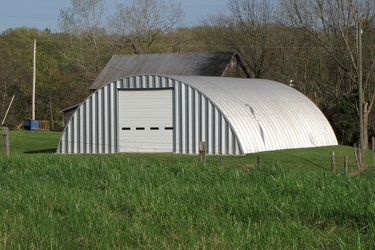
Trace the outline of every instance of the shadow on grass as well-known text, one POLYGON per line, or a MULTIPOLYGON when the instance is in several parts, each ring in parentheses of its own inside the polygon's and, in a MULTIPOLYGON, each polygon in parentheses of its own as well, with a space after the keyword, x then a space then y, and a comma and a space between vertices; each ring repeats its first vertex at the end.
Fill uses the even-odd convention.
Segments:
POLYGON ((47 153, 51 154, 52 153, 56 153, 57 148, 48 148, 50 149, 37 150, 33 151, 29 151, 23 152, 26 154, 36 154, 47 153))

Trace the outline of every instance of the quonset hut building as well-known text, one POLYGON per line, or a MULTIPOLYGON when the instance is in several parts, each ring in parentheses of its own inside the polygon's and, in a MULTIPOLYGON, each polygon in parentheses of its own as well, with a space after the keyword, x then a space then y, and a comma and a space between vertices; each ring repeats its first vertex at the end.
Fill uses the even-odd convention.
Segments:
POLYGON ((294 148, 300 148, 337 145, 336 137, 328 121, 316 105, 300 92, 284 84, 268 80, 222 77, 143 74, 120 78, 100 87, 80 104, 65 128, 58 146, 57 153, 89 153, 150 152, 169 152, 185 154, 199 154, 199 142, 205 140, 208 154, 225 154, 242 155, 255 152, 294 148))

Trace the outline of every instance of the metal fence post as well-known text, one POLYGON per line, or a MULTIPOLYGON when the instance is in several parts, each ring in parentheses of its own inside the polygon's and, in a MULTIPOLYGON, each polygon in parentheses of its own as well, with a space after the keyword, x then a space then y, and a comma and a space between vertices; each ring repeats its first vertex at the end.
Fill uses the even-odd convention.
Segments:
POLYGON ((203 141, 202 140, 199 144, 199 156, 201 163, 205 163, 206 161, 206 143, 203 141))

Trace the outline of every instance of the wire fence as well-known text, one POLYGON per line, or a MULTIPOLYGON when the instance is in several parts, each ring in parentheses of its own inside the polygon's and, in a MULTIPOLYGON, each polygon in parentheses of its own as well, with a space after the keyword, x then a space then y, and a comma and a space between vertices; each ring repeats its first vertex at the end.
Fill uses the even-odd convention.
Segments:
MULTIPOLYGON (((89 141, 82 137, 69 140, 63 140, 67 147, 77 147, 91 149, 95 151, 100 151, 99 149, 115 148, 114 152, 133 152, 138 153, 147 152, 151 153, 166 152, 170 153, 176 151, 183 154, 199 154, 199 141, 196 146, 182 144, 178 143, 167 143, 144 140, 140 141, 134 140, 124 140, 118 141, 93 137, 89 141), (182 148, 186 146, 186 150, 182 148)), ((60 142, 60 137, 58 136, 51 137, 42 134, 38 131, 29 131, 29 132, 17 134, 13 133, 9 138, 8 146, 11 152, 18 152, 22 153, 47 151, 45 152, 56 152, 60 142)), ((230 154, 228 153, 220 152, 220 146, 212 146, 209 150, 215 154, 230 154)), ((4 146, 4 139, 0 145, 4 146)), ((100 150, 104 152, 106 150, 100 150)))
POLYGON ((48 131, 35 132, 31 132, 23 133, 25 132, 15 134, 15 133, 8 134, 7 137, 4 133, 4 127, 3 132, 2 139, 0 142, 1 147, 3 148, 3 153, 7 150, 4 148, 8 148, 9 153, 36 153, 45 151, 46 152, 55 152, 56 150, 59 139, 59 133, 54 134, 48 131), (46 136, 48 132, 51 135, 46 136))
MULTIPOLYGON (((56 154, 61 134, 61 133, 42 131, 15 131, 7 132, 8 138, 7 137, 8 142, 4 144, 4 130, 3 133, 3 140, 0 141, 0 146, 3 150, 3 154, 0 153, 0 157, 8 154, 9 156, 23 154, 40 154, 44 155, 49 154, 56 154), (7 144, 7 153, 5 153, 4 145, 7 144)), ((172 151, 164 152, 160 152, 160 149, 153 150, 149 147, 126 147, 124 150, 126 154, 115 154, 118 155, 123 155, 128 158, 129 153, 136 153, 137 157, 143 155, 136 152, 139 151, 142 153, 164 153, 159 157, 165 157, 164 161, 173 161, 175 157, 170 157, 172 151)), ((247 167, 251 166, 255 166, 254 163, 249 164, 248 162, 244 163, 241 158, 231 157, 231 165, 236 166, 243 166, 247 167)), ((193 163, 199 162, 204 163, 206 160, 205 154, 203 158, 198 152, 190 156, 188 162, 193 163)), ((224 155, 216 156, 210 162, 216 164, 223 166, 224 164, 224 155)), ((173 154, 181 160, 185 161, 185 157, 180 158, 178 155, 182 155, 190 152, 184 151, 183 153, 173 154)), ((164 146, 157 143, 154 143, 155 148, 164 146)), ((98 144, 101 146, 108 146, 108 144, 98 144)), ((67 154, 59 154, 65 156, 67 154)), ((95 146, 98 146, 96 143, 95 146)))
MULTIPOLYGON (((84 148, 96 148, 97 153, 165 153, 190 154, 199 156, 200 162, 205 162, 207 153, 211 155, 217 155, 221 156, 220 163, 224 162, 224 156, 233 155, 220 152, 220 147, 213 147, 208 150, 208 146, 205 142, 203 148, 199 141, 196 146, 187 147, 183 145, 172 143, 161 143, 149 141, 124 141, 118 142, 114 140, 103 140, 103 138, 95 138, 90 142, 83 142, 84 138, 80 137, 73 137, 72 141, 67 139, 67 143, 84 148), (110 148, 114 148, 113 152, 106 152, 100 149, 110 148), (81 144, 76 142, 82 142, 81 144), (105 143, 99 143, 101 141, 105 143), (130 144, 130 146, 125 145, 130 144)), ((0 146, 3 155, 18 154, 38 154, 42 153, 55 154, 58 148, 62 134, 61 132, 39 131, 11 131, 6 127, 2 127, 2 140, 0 140, 0 146)), ((333 172, 342 167, 339 166, 343 164, 346 174, 350 174, 351 170, 357 167, 356 157, 341 156, 335 155, 335 152, 331 151, 326 156, 321 156, 325 158, 327 163, 323 165, 306 160, 297 155, 293 156, 296 160, 301 160, 308 164, 324 169, 332 169, 333 172)), ((253 154, 252 161, 245 165, 254 166, 260 167, 262 164, 258 154, 253 154)), ((266 161, 275 163, 279 162, 279 159, 268 158, 266 161)), ((375 166, 375 153, 373 153, 374 164, 367 163, 367 167, 375 166)), ((237 164, 241 165, 244 160, 239 160, 237 164)), ((80 154, 85 154, 84 149, 80 154)), ((87 154, 94 154, 91 151, 87 154)))

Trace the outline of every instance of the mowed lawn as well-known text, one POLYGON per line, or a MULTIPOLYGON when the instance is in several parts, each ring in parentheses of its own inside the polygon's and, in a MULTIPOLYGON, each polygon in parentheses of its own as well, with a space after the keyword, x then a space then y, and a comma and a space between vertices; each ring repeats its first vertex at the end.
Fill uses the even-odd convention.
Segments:
POLYGON ((355 173, 356 167, 353 148, 342 146, 274 151, 237 157, 231 156, 208 156, 205 164, 200 163, 198 156, 167 154, 62 155, 54 154, 61 134, 49 132, 10 131, 10 157, 0 156, 0 249, 207 249, 372 249, 375 239, 375 214, 374 161, 372 152, 366 151, 366 170, 359 174, 355 173), (350 175, 344 174, 344 156, 349 158, 350 175), (330 153, 335 152, 336 170, 332 172, 330 153))

